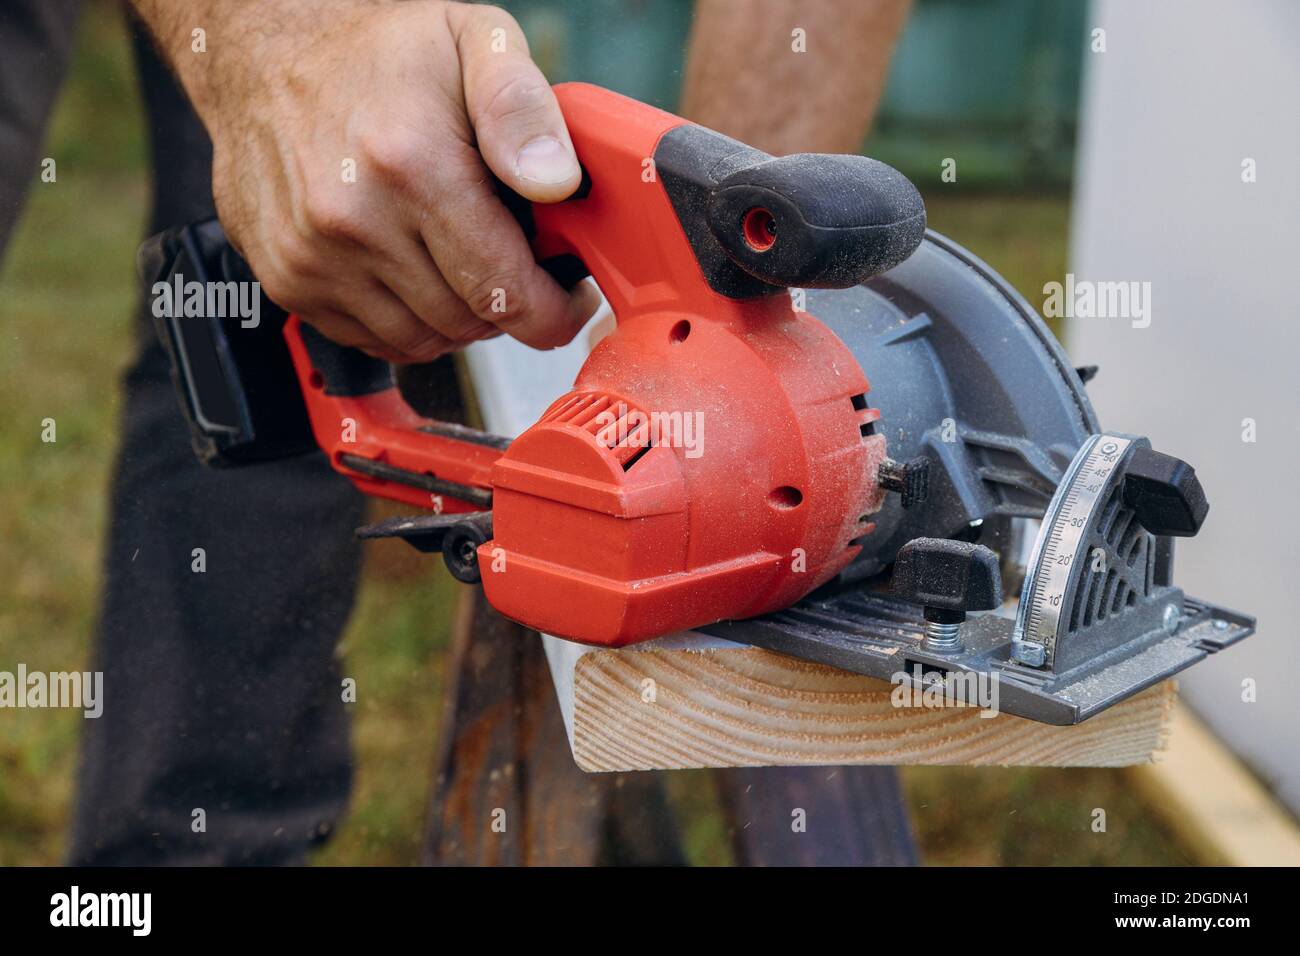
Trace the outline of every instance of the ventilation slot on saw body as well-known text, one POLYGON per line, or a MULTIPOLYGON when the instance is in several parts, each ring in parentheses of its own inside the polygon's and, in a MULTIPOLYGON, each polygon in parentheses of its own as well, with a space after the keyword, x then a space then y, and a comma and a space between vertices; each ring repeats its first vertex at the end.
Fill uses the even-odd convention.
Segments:
POLYGON ((570 394, 558 400, 544 414, 539 422, 569 425, 587 431, 602 445, 610 451, 623 470, 627 471, 641 459, 653 446, 653 438, 649 415, 620 398, 606 393, 588 392, 570 394))
POLYGON ((876 432, 876 423, 880 418, 880 411, 869 406, 865 392, 850 396, 852 408, 858 413, 859 429, 861 435, 864 439, 873 436, 876 432))

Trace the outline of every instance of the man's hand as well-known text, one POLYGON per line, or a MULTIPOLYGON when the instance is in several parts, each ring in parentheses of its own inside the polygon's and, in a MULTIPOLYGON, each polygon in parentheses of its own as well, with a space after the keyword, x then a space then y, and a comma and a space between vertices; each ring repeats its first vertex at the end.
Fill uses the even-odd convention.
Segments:
POLYGON ((136 0, 214 140, 213 186, 218 213, 228 236, 248 261, 270 298, 335 340, 396 361, 422 361, 503 332, 540 349, 569 342, 593 312, 600 299, 585 282, 569 295, 537 266, 519 225, 497 197, 492 175, 531 201, 558 202, 577 189, 581 172, 553 92, 529 56, 526 41, 515 20, 499 8, 429 0, 394 3, 359 0, 277 0, 250 5, 240 0, 136 0), (205 30, 206 53, 192 50, 195 29, 205 30))

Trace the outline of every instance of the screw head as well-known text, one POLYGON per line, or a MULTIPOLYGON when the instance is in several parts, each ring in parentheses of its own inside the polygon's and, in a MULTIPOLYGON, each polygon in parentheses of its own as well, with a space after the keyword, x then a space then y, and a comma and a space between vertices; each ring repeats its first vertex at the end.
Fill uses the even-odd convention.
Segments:
POLYGON ((1163 613, 1163 625, 1165 630, 1172 635, 1177 631, 1181 615, 1176 605, 1172 604, 1167 604, 1163 613))

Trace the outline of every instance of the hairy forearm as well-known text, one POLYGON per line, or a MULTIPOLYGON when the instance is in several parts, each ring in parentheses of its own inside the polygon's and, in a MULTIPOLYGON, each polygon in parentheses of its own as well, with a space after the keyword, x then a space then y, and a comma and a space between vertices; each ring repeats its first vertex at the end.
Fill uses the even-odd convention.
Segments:
POLYGON ((222 102, 233 98, 256 97, 268 91, 260 88, 255 66, 262 56, 274 56, 274 46, 295 37, 322 34, 332 19, 342 27, 353 10, 392 0, 260 0, 255 4, 244 0, 128 0, 142 21, 147 25, 163 57, 173 69, 210 132, 220 118, 222 102))
POLYGON ((778 155, 799 152, 855 152, 862 144, 883 90, 893 49, 907 16, 909 0, 819 0, 801 5, 782 0, 697 0, 687 64, 682 110, 688 118, 778 155))

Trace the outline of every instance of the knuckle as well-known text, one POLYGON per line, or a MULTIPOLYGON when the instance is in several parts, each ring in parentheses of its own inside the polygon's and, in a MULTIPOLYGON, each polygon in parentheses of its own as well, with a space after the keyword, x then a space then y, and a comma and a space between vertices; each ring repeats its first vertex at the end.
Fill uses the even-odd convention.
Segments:
POLYGON ((286 311, 300 313, 308 309, 311 303, 305 293, 304 283, 301 277, 292 273, 279 263, 269 263, 257 273, 261 289, 271 301, 286 311))
POLYGON ((465 11, 473 18, 473 27, 486 33, 499 29, 505 30, 523 40, 523 32, 518 23, 517 19, 505 8, 496 4, 480 3, 475 3, 465 11))
POLYGON ((347 196, 343 194, 345 187, 319 189, 312 189, 304 201, 303 216, 307 228, 314 234, 329 240, 364 244, 367 238, 366 224, 361 209, 347 196))
POLYGON ((396 125, 391 124, 372 128, 358 134, 358 148, 366 164, 387 180, 403 186, 412 181, 422 162, 426 162, 430 151, 423 137, 396 125))
POLYGON ((295 284, 280 272, 267 270, 259 279, 262 290, 269 299, 286 312, 299 314, 303 311, 302 302, 296 292, 295 284))
POLYGON ((464 300, 475 316, 494 325, 504 328, 517 326, 528 318, 529 312, 525 297, 522 292, 523 283, 512 270, 497 270, 464 276, 464 300))
POLYGON ((312 243, 295 232, 286 232, 281 234, 275 246, 277 264, 272 271, 279 271, 288 283, 297 284, 316 275, 318 264, 318 255, 312 243))
POLYGON ((478 12, 495 25, 504 26, 518 26, 517 21, 509 11, 497 4, 485 4, 476 6, 478 12))

